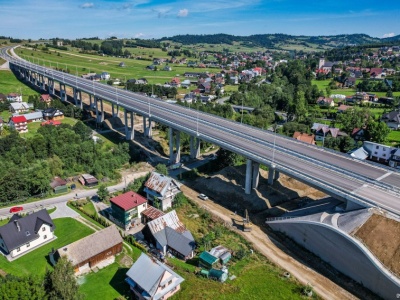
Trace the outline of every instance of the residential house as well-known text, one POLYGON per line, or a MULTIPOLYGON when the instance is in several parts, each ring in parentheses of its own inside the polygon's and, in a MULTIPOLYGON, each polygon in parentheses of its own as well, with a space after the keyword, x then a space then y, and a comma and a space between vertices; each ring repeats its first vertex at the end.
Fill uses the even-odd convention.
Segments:
POLYGON ((181 82, 181 87, 184 88, 189 88, 191 83, 190 80, 187 79, 181 82))
POLYGON ((29 214, 24 217, 18 214, 14 214, 10 219, 8 223, 0 227, 0 248, 5 255, 10 260, 22 255, 31 250, 39 247, 46 243, 51 241, 55 238, 54 234, 55 226, 46 209, 42 209, 42 210, 29 214))
POLYGON ((52 100, 51 96, 48 94, 42 94, 40 97, 40 101, 46 103, 46 104, 50 104, 52 100))
POLYGON ((86 237, 58 249, 53 253, 50 254, 50 259, 54 265, 59 258, 65 257, 70 261, 74 269, 76 276, 90 271, 95 267, 103 267, 108 265, 114 263, 116 255, 122 251, 123 240, 118 230, 115 225, 111 225, 86 237))
MULTIPOLYGON (((387 164, 392 157, 397 152, 398 148, 391 147, 386 145, 376 143, 368 141, 364 141, 362 146, 362 150, 360 150, 360 148, 356 150, 351 152, 350 155, 356 158, 361 159, 366 159, 382 163, 387 164), (361 152, 368 154, 367 157, 360 155, 361 152)), ((396 157, 397 159, 397 154, 396 157)))
POLYGON ((22 116, 14 116, 10 118, 9 124, 10 128, 12 128, 16 130, 21 133, 25 133, 28 132, 27 123, 27 121, 24 115, 20 115, 22 116))
POLYGON ((339 128, 335 128, 329 127, 329 125, 317 123, 314 123, 311 129, 314 132, 316 141, 323 141, 325 137, 329 137, 336 138, 340 136, 346 136, 348 135, 344 132, 340 131, 339 128))
POLYGON ((172 71, 172 67, 171 67, 167 65, 162 69, 165 71, 172 71))
POLYGON ((395 110, 388 113, 382 115, 381 121, 385 122, 388 127, 392 129, 400 129, 400 112, 399 110, 395 110))
POLYGON ((156 66, 154 65, 150 65, 145 68, 148 70, 155 71, 156 70, 156 66))
POLYGON ((54 108, 48 108, 44 110, 43 109, 42 115, 43 113, 43 119, 46 120, 50 120, 54 121, 56 120, 60 120, 64 119, 64 114, 61 110, 54 108))
POLYGON ((207 81, 206 81, 202 83, 201 82, 198 86, 198 90, 199 89, 201 93, 207 93, 207 94, 211 92, 211 82, 207 81))
POLYGON ((79 182, 83 185, 88 187, 92 187, 97 185, 98 184, 98 180, 92 175, 88 174, 82 174, 79 179, 79 182))
POLYGON ((354 77, 349 77, 345 79, 344 84, 345 87, 351 87, 355 86, 356 82, 356 78, 354 77))
POLYGON ((33 113, 24 114, 24 115, 27 121, 27 123, 35 122, 39 122, 43 120, 43 115, 42 111, 31 112, 33 113))
POLYGON ((325 61, 325 59, 320 57, 319 64, 317 72, 330 73, 332 70, 332 68, 335 63, 333 62, 325 61))
POLYGON ((176 214, 175 209, 164 215, 147 223, 142 232, 146 240, 151 243, 165 256, 168 250, 175 256, 184 260, 192 258, 194 256, 195 242, 191 232, 187 230, 176 214))
POLYGON ((10 102, 17 102, 21 103, 23 101, 22 99, 22 95, 20 94, 15 93, 11 93, 7 95, 7 100, 10 102))
POLYGON ((109 80, 110 78, 110 74, 107 72, 102 72, 100 75, 101 80, 109 80))
POLYGON ((129 229, 133 226, 138 226, 141 222, 141 213, 147 209, 147 199, 136 193, 132 191, 130 191, 123 194, 117 196, 110 199, 111 209, 110 220, 125 230, 129 229))
POLYGON ((157 206, 155 204, 155 200, 159 201, 159 208, 163 211, 167 210, 167 209, 172 207, 173 200, 177 194, 181 192, 180 189, 180 184, 174 179, 165 175, 161 174, 157 172, 152 172, 148 180, 146 181, 144 191, 146 193, 147 199, 153 206, 157 206))
POLYGON ((325 107, 334 107, 335 105, 334 99, 331 98, 319 97, 316 102, 317 104, 317 105, 325 107))
POLYGON ((158 209, 152 206, 148 205, 147 209, 143 210, 141 214, 142 220, 141 219, 142 224, 146 224, 151 221, 161 217, 165 215, 165 213, 158 209))
POLYGON ((54 193, 57 194, 64 193, 68 192, 68 189, 67 182, 61 178, 57 176, 56 177, 55 176, 50 184, 51 188, 52 188, 54 193))
POLYGON ((133 299, 142 300, 165 300, 169 298, 180 290, 180 285, 184 280, 182 277, 173 271, 167 266, 157 260, 153 259, 142 253, 141 255, 128 271, 126 281, 129 284, 130 288, 134 295, 133 299))
POLYGON ((119 65, 119 67, 125 67, 126 66, 124 62, 120 62, 119 65))
POLYGON ((367 129, 365 128, 367 127, 362 127, 364 128, 354 128, 351 134, 351 136, 356 142, 360 141, 364 141, 369 139, 369 134, 367 129))
POLYGON ((170 81, 171 86, 178 87, 182 86, 181 85, 180 79, 178 77, 174 77, 173 79, 172 77, 171 83, 170 81))
POLYGON ((314 134, 310 134, 298 132, 297 131, 293 133, 293 138, 306 143, 310 144, 315 145, 315 136, 314 134))
POLYGON ((200 77, 200 74, 202 73, 194 72, 185 72, 184 75, 186 77, 192 78, 194 77, 198 77, 196 78, 200 77))
POLYGON ((392 155, 389 160, 389 166, 395 168, 400 168, 400 147, 392 152, 392 155))
POLYGON ((21 113, 28 112, 30 110, 30 106, 25 102, 12 102, 14 103, 10 103, 9 109, 11 113, 21 113))
POLYGON ((341 113, 347 110, 352 108, 351 106, 347 106, 347 105, 342 104, 340 105, 339 106, 337 110, 338 113, 341 113))
POLYGON ((382 68, 371 68, 370 73, 371 78, 382 78, 382 74, 383 70, 382 68))

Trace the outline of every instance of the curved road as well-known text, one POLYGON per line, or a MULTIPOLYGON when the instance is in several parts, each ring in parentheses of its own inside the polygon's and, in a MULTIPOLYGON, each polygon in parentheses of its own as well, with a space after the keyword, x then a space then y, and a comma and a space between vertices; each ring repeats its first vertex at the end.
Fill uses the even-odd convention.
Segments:
POLYGON ((267 165, 275 165, 278 170, 290 176, 310 184, 332 195, 336 195, 343 199, 347 199, 366 206, 378 206, 400 216, 400 174, 394 169, 356 160, 346 155, 299 142, 295 140, 239 123, 184 107, 123 90, 33 64, 26 61, 12 57, 7 52, 8 48, 2 48, 1 56, 10 61, 11 65, 27 69, 82 91, 119 105, 129 110, 176 129, 198 137, 240 154, 259 163, 267 165))

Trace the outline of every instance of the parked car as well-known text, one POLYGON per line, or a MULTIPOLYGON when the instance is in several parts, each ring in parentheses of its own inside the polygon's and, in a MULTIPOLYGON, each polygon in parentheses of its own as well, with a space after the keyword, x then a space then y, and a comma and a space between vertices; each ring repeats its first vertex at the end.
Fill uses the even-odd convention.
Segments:
POLYGON ((23 207, 21 206, 14 206, 16 207, 12 207, 10 210, 10 213, 15 213, 19 212, 23 210, 23 207))
POLYGON ((199 198, 203 200, 208 200, 209 199, 207 195, 206 197, 206 195, 202 193, 198 195, 199 198))

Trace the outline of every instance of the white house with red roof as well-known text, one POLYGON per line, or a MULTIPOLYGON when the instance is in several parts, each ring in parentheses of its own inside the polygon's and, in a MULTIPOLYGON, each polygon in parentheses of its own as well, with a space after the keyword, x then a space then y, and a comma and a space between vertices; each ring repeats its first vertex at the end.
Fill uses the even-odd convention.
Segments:
POLYGON ((20 94, 15 93, 11 93, 7 95, 7 100, 10 102, 22 102, 22 95, 20 94))
POLYGON ((112 211, 110 215, 110 220, 125 230, 129 230, 133 226, 135 226, 141 223, 141 215, 143 211, 147 209, 147 199, 140 195, 132 191, 130 191, 123 194, 117 196, 110 199, 112 211))
POLYGON ((27 124, 27 120, 24 115, 20 115, 22 116, 17 116, 11 117, 9 122, 9 126, 14 129, 21 133, 25 133, 28 132, 27 124))

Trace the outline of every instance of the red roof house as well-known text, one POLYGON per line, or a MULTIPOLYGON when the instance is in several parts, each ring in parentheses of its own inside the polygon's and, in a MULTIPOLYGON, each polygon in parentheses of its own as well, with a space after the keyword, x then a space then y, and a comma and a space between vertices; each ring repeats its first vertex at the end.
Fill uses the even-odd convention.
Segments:
POLYGON ((315 135, 313 134, 301 133, 296 131, 295 133, 294 131, 293 138, 294 138, 300 141, 314 145, 315 145, 315 135))
POLYGON ((137 225, 141 223, 141 214, 147 207, 147 199, 136 193, 131 191, 122 194, 117 196, 110 199, 112 212, 110 216, 110 220, 126 230, 130 229, 133 226, 137 225))
POLYGON ((18 131, 23 133, 28 131, 27 126, 27 120, 25 116, 21 115, 22 116, 15 116, 10 118, 9 126, 13 128, 18 131))

